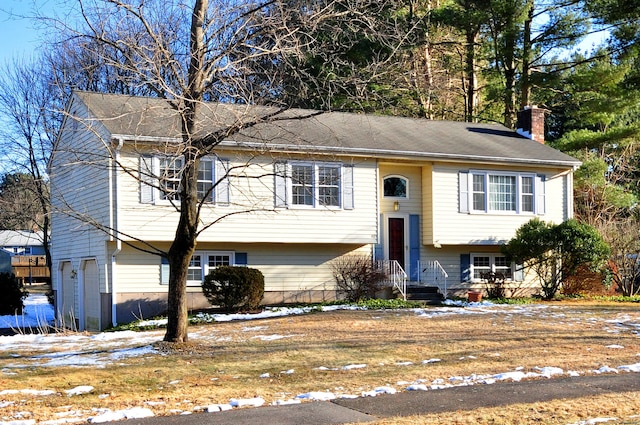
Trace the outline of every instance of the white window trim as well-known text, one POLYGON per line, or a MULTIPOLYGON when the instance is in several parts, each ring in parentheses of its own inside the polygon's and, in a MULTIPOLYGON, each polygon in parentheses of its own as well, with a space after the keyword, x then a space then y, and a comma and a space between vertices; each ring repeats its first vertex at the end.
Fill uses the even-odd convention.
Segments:
POLYGON ((392 174, 393 175, 388 175, 383 177, 382 182, 382 194, 384 198, 389 199, 397 199, 406 200, 410 198, 409 193, 410 195, 410 190, 409 186, 410 182, 408 178, 404 176, 400 175, 392 174), (397 178, 401 179, 405 181, 406 194, 404 197, 398 196, 386 196, 384 193, 384 183, 387 178, 397 178))
POLYGON ((194 280, 187 280, 187 286, 192 287, 201 286, 205 276, 214 268, 208 266, 208 256, 213 255, 229 255, 229 264, 233 266, 235 263, 235 251, 196 251, 192 254, 201 256, 202 277, 200 281, 194 280))
POLYGON ((469 213, 474 214, 484 214, 529 215, 533 216, 536 215, 538 198, 536 179, 536 173, 522 172, 524 173, 516 172, 495 171, 487 170, 469 170, 468 186, 467 190, 469 213), (489 176, 509 176, 516 177, 516 205, 515 210, 495 210, 489 209, 489 176), (533 211, 522 211, 522 177, 528 177, 532 178, 533 184, 533 203, 532 207, 533 211), (484 209, 474 209, 473 194, 473 175, 482 175, 484 178, 484 209))
POLYGON ((338 210, 342 209, 344 204, 343 199, 344 184, 343 167, 342 163, 334 162, 299 161, 291 161, 287 163, 287 203, 291 209, 312 209, 321 208, 334 210, 338 210), (312 205, 293 204, 293 181, 290 170, 294 166, 311 166, 313 171, 312 182, 312 205), (338 192, 338 205, 321 205, 319 199, 319 167, 331 167, 338 168, 340 177, 338 192))
MULTIPOLYGON (((168 205, 179 204, 180 200, 161 199, 162 192, 160 189, 160 183, 158 179, 160 175, 160 158, 171 158, 171 156, 153 155, 145 160, 142 156, 141 161, 150 161, 150 165, 151 169, 143 172, 150 173, 150 175, 141 176, 141 191, 150 191, 151 198, 146 201, 142 200, 145 196, 141 196, 141 203, 150 203, 156 205, 168 205)), ((208 205, 229 205, 229 188, 228 177, 225 177, 218 181, 219 175, 225 171, 221 168, 228 166, 229 161, 216 157, 205 157, 201 158, 200 162, 210 162, 212 167, 212 184, 214 187, 207 200, 203 201, 208 205)), ((181 159, 184 161, 183 157, 176 157, 176 159, 181 159)))
MULTIPOLYGON (((496 272, 496 266, 495 257, 506 257, 502 254, 498 253, 488 253, 476 252, 474 253, 470 253, 469 266, 469 277, 471 282, 482 282, 482 280, 474 277, 475 274, 474 257, 489 257, 489 271, 496 272)), ((516 264, 511 261, 510 268, 512 277, 504 280, 506 281, 513 282, 516 275, 516 264)))
MULTIPOLYGON (((158 156, 154 156, 152 159, 154 174, 161 178, 161 171, 160 167, 161 159, 171 159, 174 161, 182 161, 182 169, 184 166, 184 157, 158 156)), ((158 181, 158 187, 154 187, 154 193, 153 197, 156 204, 161 205, 168 205, 181 202, 178 200, 162 199, 163 195, 165 195, 162 190, 160 190, 161 183, 162 182, 158 181)), ((178 177, 178 186, 179 184, 180 177, 178 177)), ((179 192, 175 194, 179 197, 179 192)))

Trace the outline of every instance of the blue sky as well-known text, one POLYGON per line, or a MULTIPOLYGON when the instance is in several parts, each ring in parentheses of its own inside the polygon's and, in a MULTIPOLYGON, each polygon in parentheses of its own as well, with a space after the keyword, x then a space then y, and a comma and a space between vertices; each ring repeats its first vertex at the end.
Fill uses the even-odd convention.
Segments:
POLYGON ((50 0, 0 0, 0 41, 0 63, 4 63, 11 60, 15 56, 28 58, 33 54, 34 50, 41 42, 41 35, 35 28, 37 22, 32 19, 20 18, 20 16, 32 16, 36 7, 45 11, 54 9, 54 2, 50 0))

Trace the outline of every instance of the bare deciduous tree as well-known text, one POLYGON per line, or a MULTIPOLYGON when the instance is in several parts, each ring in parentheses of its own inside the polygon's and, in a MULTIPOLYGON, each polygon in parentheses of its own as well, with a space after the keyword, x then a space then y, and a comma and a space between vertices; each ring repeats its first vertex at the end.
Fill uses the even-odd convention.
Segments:
POLYGON ((626 296, 633 296, 640 293, 640 225, 635 217, 630 217, 629 219, 620 221, 616 223, 609 222, 602 230, 603 236, 608 242, 611 248, 611 257, 609 263, 609 267, 612 273, 613 282, 621 293, 626 296))
MULTIPOLYGON (((167 184, 166 175, 153 175, 152 170, 142 170, 141 175, 128 164, 116 164, 127 174, 156 182, 153 187, 162 191, 179 213, 174 239, 166 252, 152 246, 148 249, 167 258, 169 264, 168 319, 165 341, 182 342, 187 340, 187 315, 186 288, 189 265, 200 233, 221 218, 203 217, 204 199, 216 186, 209 187, 204 197, 198 183, 200 164, 205 156, 214 154, 220 143, 249 128, 280 120, 293 102, 288 92, 321 85, 316 76, 296 72, 297 66, 319 46, 312 31, 323 22, 350 14, 363 19, 367 18, 359 10, 359 1, 341 2, 338 8, 334 1, 312 1, 290 2, 271 0, 241 2, 220 0, 172 1, 78 0, 83 23, 78 29, 62 23, 66 36, 80 52, 70 49, 70 57, 87 58, 83 71, 97 81, 112 79, 136 94, 145 93, 165 100, 171 114, 178 116, 180 141, 166 144, 164 153, 182 159, 175 163, 179 182, 173 187, 167 184), (203 121, 201 111, 211 107, 207 102, 235 104, 231 114, 203 121), (257 110, 254 105, 267 106, 257 110)), ((75 211, 75 217, 113 234, 118 229, 109 229, 75 211)), ((296 118, 304 119, 317 113, 311 112, 296 118)), ((108 160, 117 162, 115 155, 108 160)))
POLYGON ((53 107, 61 98, 43 75, 47 75, 46 62, 36 59, 32 63, 19 60, 6 64, 0 74, 0 112, 4 117, 4 125, 0 134, 0 145, 4 156, 3 161, 10 169, 4 171, 26 175, 22 189, 31 201, 29 208, 22 209, 22 214, 29 215, 28 219, 43 233, 43 240, 48 266, 51 267, 51 259, 49 241, 50 227, 48 179, 46 173, 46 166, 50 155, 57 127, 53 107))

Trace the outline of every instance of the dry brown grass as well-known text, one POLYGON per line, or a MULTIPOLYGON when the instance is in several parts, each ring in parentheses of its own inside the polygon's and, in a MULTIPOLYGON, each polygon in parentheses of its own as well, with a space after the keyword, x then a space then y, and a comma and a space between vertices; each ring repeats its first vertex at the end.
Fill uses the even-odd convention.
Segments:
MULTIPOLYGON (((60 394, 46 397, 33 397, 22 394, 0 396, 0 402, 14 402, 0 409, 0 420, 12 420, 18 412, 31 412, 30 418, 39 421, 56 418, 71 411, 82 417, 95 415, 91 408, 104 407, 114 410, 133 407, 148 407, 158 415, 197 410, 202 406, 227 402, 232 398, 262 397, 268 402, 290 399, 308 391, 329 391, 339 394, 358 394, 382 385, 390 385, 402 390, 404 382, 505 372, 521 367, 528 372, 536 367, 553 366, 585 372, 607 365, 612 367, 640 362, 640 340, 636 328, 626 323, 640 323, 640 310, 637 304, 566 303, 552 303, 518 312, 516 307, 478 314, 458 314, 422 317, 411 311, 338 311, 243 322, 229 322, 190 327, 191 342, 173 348, 157 342, 156 347, 163 353, 119 361, 102 368, 78 367, 34 367, 28 353, 0 351, 0 364, 23 364, 24 368, 12 367, 16 375, 0 374, 0 389, 52 389, 60 394), (92 385, 96 389, 90 394, 68 398, 63 391, 78 385, 92 385), (317 370, 321 366, 338 369, 349 364, 367 364, 366 368, 347 370, 317 370), (287 338, 264 341, 259 336, 281 335, 287 338), (424 359, 440 358, 440 362, 421 364, 424 359), (270 378, 260 378, 263 373, 270 373, 270 378), (400 366, 403 361, 414 364, 400 366), (624 346, 615 350, 611 345, 624 346)), ((566 424, 594 417, 613 416, 627 420, 640 412, 640 393, 627 393, 533 405, 520 405, 428 416, 382 420, 377 424, 485 424, 539 423, 566 424)))

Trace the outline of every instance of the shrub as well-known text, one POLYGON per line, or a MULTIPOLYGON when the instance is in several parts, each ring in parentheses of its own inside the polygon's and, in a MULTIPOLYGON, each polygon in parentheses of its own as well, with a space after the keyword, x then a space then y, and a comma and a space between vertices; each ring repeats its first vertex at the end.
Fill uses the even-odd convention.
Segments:
POLYGON ((370 256, 364 255, 350 255, 335 260, 332 264, 332 270, 337 286, 337 294, 350 302, 358 302, 364 299, 374 298, 376 292, 381 289, 381 283, 386 279, 386 275, 383 271, 376 267, 370 256))
POLYGON ((7 315, 22 314, 24 306, 23 301, 28 295, 28 293, 24 288, 22 282, 13 275, 15 274, 2 272, 4 273, 0 273, 0 292, 2 295, 0 298, 0 315, 7 315))
POLYGON ((206 277, 202 285, 202 289, 205 296, 212 305, 215 305, 226 311, 232 312, 245 311, 251 311, 257 309, 264 298, 264 276, 259 270, 247 267, 229 266, 222 266, 212 270, 206 277))
POLYGON ((488 272, 484 273, 481 273, 481 277, 485 282, 486 289, 487 293, 487 297, 491 299, 499 299, 506 298, 505 274, 498 272, 488 272))
POLYGON ((544 299, 552 299, 561 287, 571 276, 575 275, 579 268, 586 265, 592 270, 597 270, 603 266, 610 253, 610 248, 595 228, 587 224, 571 219, 557 225, 544 222, 536 217, 520 227, 513 238, 503 247, 503 251, 510 259, 533 269, 539 280, 544 299))

